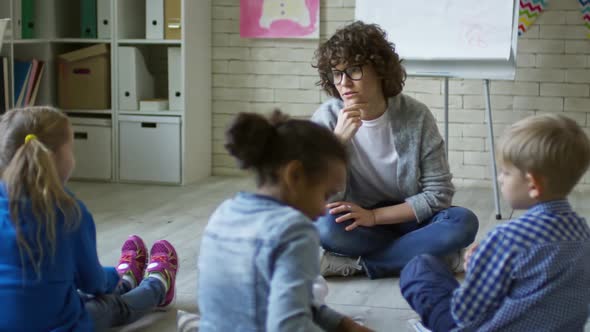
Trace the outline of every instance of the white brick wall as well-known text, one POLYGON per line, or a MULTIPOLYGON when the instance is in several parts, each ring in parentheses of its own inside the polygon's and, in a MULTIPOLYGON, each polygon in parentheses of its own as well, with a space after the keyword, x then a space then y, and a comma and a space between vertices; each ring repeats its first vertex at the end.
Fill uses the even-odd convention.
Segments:
MULTIPOLYGON (((309 117, 326 97, 316 86, 317 73, 311 66, 314 51, 318 45, 319 40, 243 39, 239 38, 239 0, 215 0, 213 7, 213 126, 214 131, 213 154, 213 174, 236 174, 235 162, 228 156, 223 147, 223 132, 233 115, 242 111, 266 113, 276 107, 296 117, 309 117)), ((525 36, 519 39, 516 81, 493 81, 491 86, 494 126, 496 137, 511 123, 529 115, 554 112, 562 113, 574 119, 590 134, 590 40, 586 39, 577 1, 551 1, 547 10, 525 36)), ((489 183, 490 173, 487 131, 482 82, 473 80, 450 80, 450 119, 449 160, 456 182, 471 183, 489 183)), ((320 17, 320 40, 325 40, 339 27, 353 21, 355 0, 321 0, 320 17)), ((419 99, 430 107, 443 131, 443 93, 441 80, 430 78, 408 78, 404 92, 419 99)), ((590 174, 586 174, 583 182, 590 185, 590 174)))

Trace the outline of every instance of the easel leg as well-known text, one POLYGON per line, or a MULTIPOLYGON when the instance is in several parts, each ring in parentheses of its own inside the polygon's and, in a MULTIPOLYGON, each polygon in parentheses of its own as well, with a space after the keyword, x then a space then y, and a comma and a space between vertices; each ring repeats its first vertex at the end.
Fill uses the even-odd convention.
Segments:
POLYGON ((496 211, 496 219, 499 220, 501 219, 500 201, 499 196, 499 191, 497 179, 497 172, 495 156, 495 150, 494 137, 492 115, 491 109, 490 94, 490 80, 485 79, 484 82, 484 95, 486 103, 487 118, 488 130, 488 135, 490 155, 492 168, 492 180, 494 192, 495 207, 496 211))
POLYGON ((445 150, 447 158, 448 161, 449 157, 449 104, 449 78, 445 76, 444 81, 444 122, 445 130, 444 128, 445 140, 445 150))

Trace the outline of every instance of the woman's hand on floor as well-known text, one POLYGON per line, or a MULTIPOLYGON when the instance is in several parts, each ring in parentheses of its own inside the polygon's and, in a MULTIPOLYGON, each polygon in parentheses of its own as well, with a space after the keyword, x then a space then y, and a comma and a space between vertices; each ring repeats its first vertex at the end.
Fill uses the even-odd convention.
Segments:
POLYGON ((353 222, 345 228, 348 232, 360 226, 371 227, 376 225, 376 219, 373 210, 368 210, 361 207, 351 202, 339 201, 327 205, 330 214, 344 214, 334 220, 338 223, 342 223, 353 218, 353 222))
POLYGON ((356 133, 362 124, 361 119, 361 108, 368 106, 365 104, 353 104, 342 109, 338 116, 337 123, 334 130, 334 134, 340 138, 345 143, 349 141, 356 133))

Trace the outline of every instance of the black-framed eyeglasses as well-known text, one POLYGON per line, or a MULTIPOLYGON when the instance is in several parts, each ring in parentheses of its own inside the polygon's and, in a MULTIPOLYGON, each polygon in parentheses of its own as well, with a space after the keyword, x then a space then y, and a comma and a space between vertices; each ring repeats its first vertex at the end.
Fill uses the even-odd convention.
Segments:
POLYGON ((360 65, 354 65, 356 66, 351 66, 343 70, 332 69, 327 75, 328 80, 333 84, 337 85, 341 83, 344 75, 345 75, 351 80, 358 81, 362 79, 363 75, 362 66, 360 65))

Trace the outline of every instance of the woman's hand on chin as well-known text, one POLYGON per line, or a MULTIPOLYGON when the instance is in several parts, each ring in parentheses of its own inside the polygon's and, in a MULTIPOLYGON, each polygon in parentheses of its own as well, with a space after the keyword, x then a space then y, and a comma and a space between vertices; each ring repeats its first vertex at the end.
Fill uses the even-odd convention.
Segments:
POLYGON ((356 133, 362 124, 361 117, 361 110, 366 108, 367 104, 355 104, 344 107, 339 113, 336 126, 335 125, 334 134, 337 136, 345 143, 349 141, 356 133))
POLYGON ((337 201, 339 202, 334 202, 327 205, 330 214, 343 214, 334 220, 338 223, 341 223, 352 219, 353 221, 350 225, 346 227, 346 231, 351 231, 360 226, 368 227, 372 227, 376 225, 376 219, 373 210, 363 208, 354 203, 342 201, 337 201))

